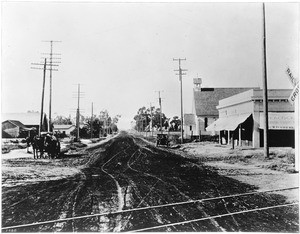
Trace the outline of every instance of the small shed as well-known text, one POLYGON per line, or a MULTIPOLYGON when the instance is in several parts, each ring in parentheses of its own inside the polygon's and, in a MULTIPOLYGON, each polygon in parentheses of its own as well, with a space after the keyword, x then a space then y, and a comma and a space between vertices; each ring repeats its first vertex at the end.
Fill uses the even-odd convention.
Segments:
POLYGON ((184 137, 186 138, 190 138, 195 135, 196 131, 196 124, 195 120, 196 116, 193 114, 184 114, 184 137))
POLYGON ((33 130, 33 128, 27 128, 24 124, 19 121, 15 120, 5 120, 7 121, 2 122, 2 137, 5 138, 14 138, 23 137, 23 138, 27 136, 29 131, 33 130))
POLYGON ((66 125, 62 125, 54 124, 53 131, 55 132, 59 132, 68 136, 70 136, 72 131, 76 128, 76 126, 72 124, 66 125))
MULTIPOLYGON (((3 113, 2 112, 1 117, 4 122, 9 120, 18 121, 24 126, 27 128, 35 128, 38 132, 39 128, 41 115, 40 112, 29 112, 25 113, 3 113)), ((41 131, 47 131, 48 129, 48 120, 46 115, 44 112, 43 116, 42 127, 41 131)))

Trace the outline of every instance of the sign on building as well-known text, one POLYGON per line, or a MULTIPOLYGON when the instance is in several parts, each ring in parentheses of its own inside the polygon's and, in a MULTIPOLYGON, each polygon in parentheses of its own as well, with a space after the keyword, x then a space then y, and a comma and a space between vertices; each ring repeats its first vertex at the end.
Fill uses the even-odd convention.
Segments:
MULTIPOLYGON (((295 129, 294 124, 294 113, 281 113, 269 112, 268 115, 269 129, 276 130, 293 130, 295 129)), ((264 123, 264 119, 262 113, 260 116, 260 128, 263 129, 264 129, 265 124, 264 123)))
POLYGON ((292 84, 294 88, 288 100, 289 100, 290 103, 293 104, 299 93, 299 82, 293 75, 290 69, 291 68, 287 68, 286 72, 287 72, 289 79, 292 84))
POLYGON ((299 81, 296 86, 294 88, 288 100, 289 100, 290 103, 294 103, 294 102, 296 98, 299 93, 299 81))

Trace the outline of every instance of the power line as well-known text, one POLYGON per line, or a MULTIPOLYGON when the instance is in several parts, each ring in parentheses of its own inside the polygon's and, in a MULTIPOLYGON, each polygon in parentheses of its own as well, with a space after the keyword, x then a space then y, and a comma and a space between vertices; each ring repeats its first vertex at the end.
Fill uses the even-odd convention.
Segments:
POLYGON ((244 196, 252 195, 262 193, 266 193, 282 191, 297 189, 299 189, 299 187, 289 187, 291 188, 287 188, 268 190, 258 191, 254 192, 244 193, 238 194, 228 195, 217 197, 200 199, 181 202, 159 205, 147 207, 143 207, 126 210, 111 212, 110 212, 95 214, 80 216, 72 217, 63 219, 53 220, 46 221, 28 224, 19 225, 7 227, 3 227, 2 230, 13 229, 25 227, 54 223, 58 222, 62 222, 80 219, 87 218, 89 218, 101 216, 114 215, 131 212, 144 210, 160 208, 174 206, 190 204, 200 202, 210 201, 214 200, 218 200, 228 198, 244 196))
POLYGON ((280 205, 266 207, 258 208, 247 210, 240 211, 236 212, 223 214, 219 215, 211 216, 203 218, 196 219, 183 221, 182 222, 172 223, 156 226, 140 229, 129 231, 130 232, 139 232, 157 229, 167 227, 180 225, 195 222, 202 221, 210 219, 214 219, 224 217, 229 216, 246 213, 271 209, 284 207, 298 205, 299 203, 298 201, 297 203, 293 203, 280 205))

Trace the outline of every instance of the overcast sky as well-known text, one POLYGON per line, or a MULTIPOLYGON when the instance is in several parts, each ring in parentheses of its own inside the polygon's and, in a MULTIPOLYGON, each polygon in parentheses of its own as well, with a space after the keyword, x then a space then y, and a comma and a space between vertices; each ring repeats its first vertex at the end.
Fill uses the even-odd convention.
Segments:
MULTIPOLYGON (((180 82, 173 69, 178 69, 178 62, 173 61, 173 58, 186 58, 181 67, 188 70, 183 78, 184 113, 192 113, 193 78, 202 77, 203 87, 235 87, 262 86, 262 3, 105 3, 67 2, 63 3, 53 2, 2 2, 2 17, 1 21, 2 33, 2 79, 2 112, 7 113, 33 110, 40 111, 42 80, 43 71, 30 69, 32 63, 42 61, 43 53, 50 52, 50 43, 42 42, 44 40, 58 40, 62 43, 54 43, 53 52, 60 53, 61 61, 59 71, 53 72, 53 96, 52 113, 75 116, 78 101, 73 97, 77 89, 76 84, 80 83, 83 97, 79 102, 85 116, 91 115, 91 103, 94 102, 94 113, 98 114, 102 109, 107 109, 111 115, 122 114, 122 124, 129 122, 141 106, 158 105, 158 91, 162 90, 162 110, 169 118, 180 114, 180 82)), ((285 72, 288 65, 296 77, 298 77, 299 51, 298 45, 299 9, 298 3, 266 3, 267 50, 268 88, 292 88, 285 72)), ((49 72, 46 80, 45 109, 48 114, 49 92, 49 72)))

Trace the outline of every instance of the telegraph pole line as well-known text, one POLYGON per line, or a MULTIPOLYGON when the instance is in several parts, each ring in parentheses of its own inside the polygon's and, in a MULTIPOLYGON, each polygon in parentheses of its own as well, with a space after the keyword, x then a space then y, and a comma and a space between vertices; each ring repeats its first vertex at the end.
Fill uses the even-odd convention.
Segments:
POLYGON ((158 100, 159 98, 160 112, 160 121, 161 133, 163 133, 162 122, 162 106, 160 93, 164 91, 155 91, 158 92, 159 96, 158 100))
POLYGON ((49 95, 50 95, 49 100, 49 131, 51 132, 53 131, 52 126, 51 113, 52 115, 52 74, 53 58, 54 60, 53 55, 62 55, 60 54, 54 54, 53 51, 53 43, 57 43, 62 41, 57 41, 51 40, 49 41, 41 41, 44 42, 50 42, 50 57, 49 61, 50 69, 50 75, 49 86, 50 90, 49 95))
POLYGON ((182 83, 182 76, 187 74, 182 72, 184 71, 188 71, 186 69, 182 69, 181 66, 181 61, 185 61, 186 59, 187 58, 181 59, 183 58, 174 59, 173 57, 173 61, 178 61, 179 63, 179 69, 174 71, 178 71, 180 73, 175 75, 179 75, 180 86, 181 102, 181 144, 183 144, 183 100, 182 83))
POLYGON ((265 15, 265 5, 263 2, 263 83, 263 104, 265 125, 264 128, 264 154, 265 158, 269 158, 269 154, 268 135, 268 131, 269 127, 268 120, 268 100, 267 77, 267 72, 266 53, 266 34, 265 15))

